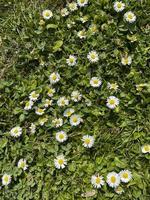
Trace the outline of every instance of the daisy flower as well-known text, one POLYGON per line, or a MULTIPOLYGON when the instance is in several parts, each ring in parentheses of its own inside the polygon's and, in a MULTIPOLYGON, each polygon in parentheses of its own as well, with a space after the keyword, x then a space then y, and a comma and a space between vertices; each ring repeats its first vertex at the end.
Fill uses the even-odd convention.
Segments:
POLYGON ((115 192, 118 194, 120 194, 124 193, 124 192, 123 188, 119 186, 120 187, 115 188, 115 192))
POLYGON ((119 86, 118 87, 117 83, 109 83, 108 81, 107 88, 111 90, 117 91, 117 90, 119 86))
POLYGON ((46 107, 46 108, 52 105, 52 100, 46 99, 45 99, 44 103, 44 107, 46 107))
POLYGON ((61 11, 61 16, 63 16, 64 17, 69 15, 69 12, 67 8, 65 8, 61 9, 60 13, 61 11))
POLYGON ((63 115, 66 117, 70 117, 75 111, 73 108, 69 108, 65 110, 63 115))
POLYGON ((122 182, 127 183, 132 179, 132 175, 130 171, 128 170, 122 170, 119 174, 120 178, 122 182))
POLYGON ((57 118, 53 120, 52 119, 52 124, 57 128, 62 126, 63 124, 63 119, 61 118, 57 118))
POLYGON ((94 144, 94 137, 89 135, 85 135, 82 137, 83 145, 83 146, 87 148, 91 148, 94 144))
POLYGON ((75 56, 71 55, 70 55, 68 59, 66 59, 67 64, 70 66, 75 66, 76 64, 76 62, 77 58, 75 56))
POLYGON ((76 2, 70 2, 72 3, 68 3, 68 7, 70 11, 74 11, 78 9, 77 4, 76 2))
POLYGON ((53 15, 52 11, 50 10, 44 10, 42 13, 43 18, 46 20, 50 19, 53 15))
POLYGON ((90 85, 93 87, 100 87, 102 83, 102 81, 96 77, 92 77, 90 81, 90 85))
POLYGON ((108 108, 112 109, 117 108, 115 107, 119 105, 119 99, 114 96, 111 96, 107 98, 107 103, 106 104, 108 108))
POLYGON ((26 102, 24 109, 25 110, 30 110, 31 109, 33 105, 33 101, 29 100, 31 101, 26 102))
POLYGON ((141 149, 142 153, 146 154, 144 153, 150 153, 150 145, 148 144, 146 144, 142 146, 141 149))
POLYGON ((25 159, 20 159, 18 162, 17 166, 19 167, 17 168, 20 168, 24 170, 25 171, 28 167, 27 163, 25 159))
POLYGON ((29 128, 31 133, 34 134, 36 130, 36 125, 33 123, 31 123, 31 126, 29 128))
POLYGON ((133 12, 129 11, 124 14, 124 18, 127 22, 132 23, 136 21, 136 16, 133 12))
POLYGON ((96 175, 98 176, 94 175, 91 177, 91 182, 94 187, 97 188, 101 188, 104 184, 103 176, 96 175))
POLYGON ((131 65, 132 61, 132 60, 131 56, 126 57, 128 56, 124 57, 122 57, 121 62, 123 65, 131 65))
POLYGON ((80 20, 83 24, 84 23, 88 21, 88 16, 84 16, 80 18, 80 20))
POLYGON ((60 79, 60 77, 59 73, 55 72, 54 72, 50 75, 49 80, 50 78, 50 83, 53 84, 57 83, 60 79))
POLYGON ((12 179, 10 175, 6 174, 5 173, 2 177, 2 185, 6 186, 10 184, 11 183, 11 179, 12 179))
POLYGON ((93 35, 98 31, 97 26, 96 24, 92 24, 89 26, 89 30, 92 35, 93 35))
POLYGON ((65 107, 64 106, 69 104, 69 100, 65 97, 60 97, 57 102, 57 105, 61 107, 65 107))
POLYGON ((29 97, 30 101, 36 101, 38 99, 39 95, 39 94, 34 91, 30 93, 29 97))
POLYGON ((45 110, 45 109, 40 108, 36 108, 35 114, 36 113, 38 115, 43 115, 45 110))
POLYGON ((120 1, 116 1, 114 4, 114 9, 116 12, 120 12, 124 10, 125 8, 125 4, 124 3, 120 1))
POLYGON ((85 39, 86 37, 86 31, 84 29, 80 31, 77 33, 77 36, 81 39, 85 39))
POLYGON ((61 169, 65 168, 66 164, 67 166, 67 161, 64 156, 65 155, 60 155, 55 158, 57 159, 54 159, 54 164, 57 169, 60 169, 63 168, 61 169))
POLYGON ((75 102, 77 102, 81 100, 82 96, 82 95, 79 91, 75 90, 77 91, 73 91, 71 94, 71 99, 75 102))
POLYGON ((120 176, 115 172, 110 172, 109 174, 108 172, 107 179, 107 183, 110 187, 115 188, 119 186, 120 182, 120 176))
POLYGON ((66 138, 68 138, 66 133, 64 131, 60 131, 56 133, 56 140, 61 143, 62 143, 68 139, 66 138))
POLYGON ((87 57, 91 63, 94 63, 98 62, 99 58, 97 52, 95 51, 90 51, 87 56, 87 57))
POLYGON ((42 118, 39 118, 38 121, 41 126, 43 126, 48 120, 48 118, 46 117, 42 118))
POLYGON ((82 121, 81 117, 78 115, 75 114, 70 117, 70 122, 71 126, 75 126, 79 125, 82 121))
POLYGON ((87 5, 88 4, 88 0, 77 0, 77 4, 81 7, 83 7, 87 5))
POLYGON ((47 95, 50 97, 53 97, 54 93, 56 92, 54 88, 49 88, 48 93, 47 91, 47 95))
POLYGON ((13 128, 12 128, 10 132, 10 135, 14 137, 19 137, 22 133, 22 128, 18 126, 13 128))

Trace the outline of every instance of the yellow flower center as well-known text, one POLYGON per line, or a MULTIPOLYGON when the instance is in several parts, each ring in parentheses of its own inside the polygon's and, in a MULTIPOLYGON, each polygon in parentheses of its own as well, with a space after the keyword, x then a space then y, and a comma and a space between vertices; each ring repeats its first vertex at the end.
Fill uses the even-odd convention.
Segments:
POLYGON ((93 80, 94 84, 98 84, 98 80, 94 80, 94 82, 93 80))
POLYGON ((132 19, 133 17, 133 15, 132 14, 128 14, 128 19, 132 19))
POLYGON ((39 108, 38 111, 40 113, 44 112, 42 111, 44 110, 39 108))
POLYGON ((84 0, 80 0, 80 3, 84 3, 86 1, 84 0))
POLYGON ((47 11, 46 13, 45 11, 45 16, 48 17, 49 17, 50 13, 47 11))
POLYGON ((125 173, 121 176, 123 176, 123 178, 127 179, 128 177, 128 173, 125 173))
POLYGON ((78 121, 77 117, 74 117, 73 120, 74 124, 75 123, 78 121))
POLYGON ((58 161, 59 165, 60 165, 64 164, 64 160, 63 159, 59 159, 58 161))
POLYGON ((120 4, 119 2, 117 5, 118 8, 121 8, 122 6, 121 2, 120 4))
POLYGON ((36 93, 33 93, 32 96, 32 98, 36 98, 36 93))
POLYGON ((90 143, 90 139, 88 138, 86 138, 85 141, 86 144, 89 144, 90 143))
POLYGON ((116 182, 116 177, 114 176, 111 177, 111 182, 114 183, 116 182))
POLYGON ((74 58, 69 58, 70 63, 73 63, 74 62, 74 58))
POLYGON ((91 54, 91 58, 94 59, 96 58, 95 54, 91 54))
POLYGON ((146 145, 144 146, 144 150, 148 152, 149 150, 150 152, 150 146, 146 145))
POLYGON ((114 99, 110 99, 109 102, 109 104, 114 105, 115 104, 115 100, 114 99))
POLYGON ((54 74, 52 77, 53 80, 56 80, 57 78, 56 74, 55 76, 54 74))
POLYGON ((59 137, 60 139, 64 139, 64 135, 62 134, 60 134, 59 137))
POLYGON ((97 177, 95 182, 97 183, 95 184, 100 184, 101 180, 100 177, 97 177))
POLYGON ((4 179, 5 182, 8 182, 9 178, 8 180, 8 176, 5 176, 4 179))
POLYGON ((18 129, 15 129, 14 132, 16 135, 18 133, 18 129))

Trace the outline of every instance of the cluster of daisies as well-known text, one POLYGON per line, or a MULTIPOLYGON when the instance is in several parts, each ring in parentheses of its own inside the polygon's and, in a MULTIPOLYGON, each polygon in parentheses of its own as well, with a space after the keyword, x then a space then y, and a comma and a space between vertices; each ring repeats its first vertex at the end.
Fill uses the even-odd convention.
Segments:
MULTIPOLYGON (((107 174, 106 181, 109 187, 114 188, 116 193, 121 194, 125 191, 123 189, 120 185, 121 181, 123 183, 128 183, 132 178, 132 173, 128 170, 121 170, 119 174, 115 172, 111 172, 107 174)), ((98 175, 92 175, 91 179, 91 183, 93 186, 94 187, 99 189, 100 188, 105 184, 104 177, 102 175, 96 174, 98 175)))
MULTIPOLYGON (((124 15, 124 20, 127 22, 132 23, 136 21, 136 15, 131 11, 127 11, 124 15)), ((114 10, 117 12, 122 12, 125 8, 126 7, 125 3, 124 3, 121 1, 116 1, 114 4, 114 10)))
MULTIPOLYGON (((124 192, 123 188, 120 185, 120 183, 128 183, 132 178, 132 173, 128 170, 123 170, 119 173, 113 172, 108 173, 106 179, 106 183, 115 190, 116 193, 120 194, 124 192)), ((61 78, 58 72, 51 73, 49 78, 51 86, 47 93, 47 98, 43 100, 40 107, 35 106, 35 113, 40 116, 44 115, 47 108, 53 105, 53 101, 52 97, 56 91, 53 85, 59 82, 61 78)), ((59 107, 64 107, 69 105, 70 100, 77 102, 81 101, 83 95, 78 91, 73 91, 68 99, 65 95, 61 97, 56 102, 59 107)), ((83 7, 88 4, 88 0, 77 0, 77 3, 75 2, 68 3, 66 7, 61 10, 61 14, 63 17, 68 16, 70 12, 76 11, 79 7, 83 7)), ((69 118, 69 122, 71 126, 78 126, 83 120, 80 115, 76 114, 74 108, 67 108, 63 114, 64 117, 69 118)), ((38 92, 34 91, 29 95, 29 99, 26 103, 24 109, 25 111, 31 110, 36 103, 39 99, 40 95, 38 92)), ((59 154, 54 160, 54 166, 58 169, 64 169, 67 165, 67 159, 63 154, 59 154)), ((103 175, 96 174, 91 176, 91 184, 96 188, 101 188, 105 183, 103 175)), ((94 144, 95 140, 94 136, 86 134, 82 138, 82 143, 85 148, 92 148, 94 144)), ((119 104, 119 99, 114 96, 109 96, 106 102, 106 106, 111 109, 115 109, 119 104)), ((68 137, 67 133, 63 130, 60 130, 55 133, 56 140, 60 143, 63 143, 67 141, 68 137)), ((96 64, 99 60, 99 55, 94 49, 87 54, 87 58, 91 64, 96 64)), ((89 82, 92 87, 97 88, 101 87, 103 81, 98 77, 92 77, 89 82)), ((136 22, 136 17, 134 13, 129 11, 124 14, 124 20, 130 23, 136 22)), ((10 135, 14 137, 20 137, 23 131, 21 127, 17 126, 10 130, 10 135)), ((70 55, 66 60, 67 65, 72 67, 77 65, 77 60, 78 58, 74 55, 70 55)), ((117 0, 114 4, 114 10, 117 12, 122 12, 125 8, 125 3, 117 0)), ((2 185, 8 185, 11 183, 12 177, 11 175, 5 173, 2 177, 2 185)), ((55 128, 63 127, 63 118, 56 118, 51 121, 55 128)), ((126 55, 121 58, 122 65, 131 65, 133 57, 126 55)), ((17 166, 23 170, 27 170, 28 166, 26 160, 22 158, 18 162, 17 166)), ((51 10, 44 10, 42 13, 43 19, 48 20, 54 16, 51 10)), ((112 90, 117 91, 118 87, 117 83, 108 83, 107 85, 108 89, 112 90)), ((150 144, 146 144, 141 147, 142 153, 150 153, 150 144)), ((42 126, 48 121, 48 116, 46 116, 38 119, 38 124, 42 126)), ((86 31, 83 29, 77 33, 78 37, 82 39, 86 37, 86 31)), ((33 122, 29 128, 31 133, 36 133, 36 124, 33 122)), ((95 24, 90 27, 93 32, 96 32, 97 28, 95 24)), ((86 15, 81 20, 83 24, 89 19, 86 15)), ((87 103, 90 105, 90 102, 87 103)))

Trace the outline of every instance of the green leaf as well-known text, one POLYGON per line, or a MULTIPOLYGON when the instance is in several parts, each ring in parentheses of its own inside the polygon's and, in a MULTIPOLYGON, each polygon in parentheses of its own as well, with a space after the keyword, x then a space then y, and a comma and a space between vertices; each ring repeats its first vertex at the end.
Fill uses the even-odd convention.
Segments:
POLYGON ((48 29, 53 28, 51 29, 55 29, 59 26, 55 24, 49 24, 45 27, 48 29))
POLYGON ((61 40, 59 40, 55 42, 53 48, 53 52, 54 52, 58 51, 63 44, 63 41, 61 40))

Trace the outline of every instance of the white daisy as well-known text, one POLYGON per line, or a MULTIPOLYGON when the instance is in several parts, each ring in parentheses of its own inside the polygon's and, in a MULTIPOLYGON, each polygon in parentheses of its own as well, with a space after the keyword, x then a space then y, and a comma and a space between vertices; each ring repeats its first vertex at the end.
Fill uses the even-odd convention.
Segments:
POLYGON ((108 108, 112 109, 117 108, 115 107, 119 105, 119 99, 114 96, 111 96, 107 98, 107 103, 106 104, 108 108))
POLYGON ((65 8, 61 9, 60 13, 61 11, 61 16, 63 16, 64 17, 69 15, 69 12, 67 8, 65 8))
POLYGON ((60 97, 57 102, 57 105, 61 107, 63 107, 69 104, 69 100, 65 97, 60 97))
POLYGON ((72 3, 68 3, 68 7, 70 11, 74 11, 78 9, 77 4, 76 2, 70 2, 72 3))
POLYGON ((91 182, 94 187, 97 188, 101 188, 104 184, 103 176, 96 175, 98 176, 94 175, 91 177, 91 182))
POLYGON ((107 183, 110 187, 115 188, 119 186, 120 182, 120 176, 115 172, 110 172, 109 174, 108 172, 107 179, 107 183))
POLYGON ((45 118, 39 118, 38 121, 39 125, 43 126, 48 120, 48 117, 43 117, 45 118))
POLYGON ((88 53, 87 57, 91 63, 94 63, 98 62, 99 58, 97 52, 96 51, 92 51, 88 53))
POLYGON ((52 11, 50 10, 44 10, 42 13, 43 18, 47 20, 51 18, 53 15, 52 11))
POLYGON ((10 135, 14 137, 19 137, 22 133, 22 128, 18 126, 13 128, 12 128, 10 132, 10 135))
POLYGON ((75 114, 70 117, 70 122, 71 126, 75 126, 79 125, 82 121, 81 117, 78 115, 75 114))
POLYGON ((47 95, 50 97, 53 97, 54 93, 56 92, 54 88, 49 88, 48 93, 47 91, 47 95))
POLYGON ((136 16, 133 12, 129 11, 124 14, 124 18, 127 22, 132 23, 136 21, 136 16))
POLYGON ((33 101, 29 100, 30 101, 26 102, 24 109, 25 110, 30 110, 31 109, 33 105, 33 101))
POLYGON ((53 120, 52 119, 52 124, 57 128, 62 126, 63 124, 63 119, 61 118, 57 118, 53 120))
POLYGON ((60 79, 60 77, 59 73, 55 72, 54 72, 50 75, 49 80, 50 78, 50 83, 53 84, 57 83, 60 79))
POLYGON ((75 90, 77 91, 73 91, 71 94, 71 99, 75 102, 77 102, 81 100, 82 96, 82 95, 79 91, 75 90))
POLYGON ((57 159, 54 159, 54 163, 56 168, 59 169, 60 169, 63 168, 61 169, 65 168, 66 164, 67 166, 67 161, 64 156, 65 155, 60 155, 55 158, 57 159))
POLYGON ((36 130, 36 125, 33 123, 31 123, 31 126, 29 128, 31 133, 34 134, 36 130))
POLYGON ((120 187, 115 188, 115 192, 118 194, 120 194, 124 193, 124 192, 123 188, 119 186, 120 187))
POLYGON ((6 186, 10 184, 11 183, 11 179, 12 179, 10 175, 6 174, 5 173, 2 177, 2 185, 6 186))
POLYGON ((34 91, 30 93, 29 97, 30 101, 36 101, 38 99, 39 95, 39 94, 34 91))
POLYGON ((65 110, 63 115, 66 117, 70 117, 75 111, 73 108, 69 108, 65 110))
POLYGON ((122 182, 127 183, 132 179, 132 173, 128 170, 122 170, 119 174, 120 178, 122 182))
POLYGON ((64 131, 60 131, 56 133, 56 140, 61 143, 67 140, 67 138, 68 138, 66 133, 64 131))
POLYGON ((131 56, 125 56, 127 57, 122 57, 121 62, 123 65, 131 65, 132 61, 132 60, 131 56))
POLYGON ((100 87, 102 83, 102 81, 96 77, 92 77, 90 81, 90 85, 93 87, 100 87))
POLYGON ((98 29, 96 24, 91 24, 89 27, 89 31, 93 36, 97 31, 98 33, 98 29))
POLYGON ((125 8, 125 4, 124 3, 120 1, 116 1, 114 4, 114 9, 116 12, 120 12, 124 10, 125 8))
POLYGON ((24 170, 26 170, 28 167, 27 163, 25 159, 20 159, 18 162, 17 166, 19 167, 17 168, 20 168, 24 170))
POLYGON ((142 153, 146 154, 144 153, 150 153, 150 145, 148 144, 146 144, 141 147, 142 153))
POLYGON ((77 0, 77 4, 81 7, 83 7, 87 5, 88 4, 88 0, 77 0))
POLYGON ((36 113, 38 115, 43 115, 45 110, 45 109, 40 108, 36 108, 35 114, 36 113))
POLYGON ((85 135, 82 137, 83 145, 83 146, 87 148, 91 148, 94 144, 94 137, 89 135, 85 135))
POLYGON ((119 86, 118 87, 117 83, 109 83, 108 81, 107 88, 111 90, 117 91, 117 90, 119 86))
POLYGON ((44 103, 44 107, 46 107, 46 108, 52 105, 52 100, 46 99, 45 99, 44 103))
POLYGON ((84 16, 80 18, 80 20, 83 24, 84 23, 88 21, 88 16, 84 16))
POLYGON ((77 33, 77 36, 81 39, 85 39, 86 37, 86 31, 84 29, 80 31, 77 33))
POLYGON ((77 58, 75 56, 71 55, 70 55, 68 59, 66 59, 67 64, 70 66, 75 66, 76 64, 76 62, 77 58))

